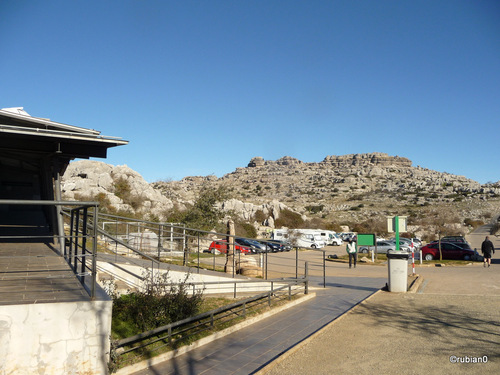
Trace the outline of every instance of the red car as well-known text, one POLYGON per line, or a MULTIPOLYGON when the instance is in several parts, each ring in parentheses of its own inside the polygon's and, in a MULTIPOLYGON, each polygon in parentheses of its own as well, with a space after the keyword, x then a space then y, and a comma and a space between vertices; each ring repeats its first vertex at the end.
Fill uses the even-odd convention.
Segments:
MULTIPOLYGON (((460 243, 455 243, 441 242, 442 259, 456 259, 469 260, 474 259, 476 254, 473 250, 462 247, 460 243)), ((439 244, 438 242, 433 242, 421 248, 423 260, 427 260, 440 259, 439 244)))
MULTIPOLYGON (((214 240, 209 247, 209 252, 212 253, 218 251, 221 253, 227 253, 228 248, 228 244, 227 241, 223 240, 214 240)), ((235 244, 235 252, 239 252, 247 254, 251 253, 251 252, 250 248, 243 246, 242 246, 235 244)))

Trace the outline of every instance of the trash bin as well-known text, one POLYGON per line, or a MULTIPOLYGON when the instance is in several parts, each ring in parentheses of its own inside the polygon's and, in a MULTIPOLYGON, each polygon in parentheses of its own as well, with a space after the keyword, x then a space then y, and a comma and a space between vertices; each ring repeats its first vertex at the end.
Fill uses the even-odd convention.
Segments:
POLYGON ((408 260, 410 255, 408 252, 400 251, 388 251, 387 255, 388 261, 388 288, 390 292, 407 292, 408 264, 408 260))

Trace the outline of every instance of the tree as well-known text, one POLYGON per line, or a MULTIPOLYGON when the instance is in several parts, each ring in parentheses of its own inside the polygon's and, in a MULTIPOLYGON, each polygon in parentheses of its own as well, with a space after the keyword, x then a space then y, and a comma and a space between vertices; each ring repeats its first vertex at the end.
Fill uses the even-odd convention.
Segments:
POLYGON ((219 187, 215 188, 205 184, 201 189, 193 205, 193 206, 182 212, 176 211, 172 212, 171 220, 175 218, 175 221, 183 223, 188 227, 203 230, 211 230, 217 226, 220 221, 224 217, 224 213, 218 206, 218 204, 228 199, 228 191, 223 187, 219 187))

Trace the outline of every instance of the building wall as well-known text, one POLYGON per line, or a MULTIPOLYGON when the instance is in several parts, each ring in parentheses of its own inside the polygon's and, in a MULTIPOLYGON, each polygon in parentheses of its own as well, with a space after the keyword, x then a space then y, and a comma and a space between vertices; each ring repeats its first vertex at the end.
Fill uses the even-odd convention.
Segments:
POLYGON ((112 301, 106 301, 54 303, 18 305, 8 305, 0 306, 0 374, 14 374, 18 375, 39 374, 84 374, 88 375, 107 374, 107 364, 109 357, 109 340, 111 332, 112 301))

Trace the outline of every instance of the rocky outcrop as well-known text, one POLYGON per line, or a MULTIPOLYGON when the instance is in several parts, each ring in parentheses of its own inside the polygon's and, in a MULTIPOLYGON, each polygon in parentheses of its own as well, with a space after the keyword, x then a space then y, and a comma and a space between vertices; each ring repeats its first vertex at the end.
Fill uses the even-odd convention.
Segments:
POLYGON ((261 211, 264 215, 266 217, 265 221, 268 222, 271 220, 274 222, 274 220, 279 218, 280 214, 283 209, 291 209, 284 204, 276 200, 263 204, 257 205, 250 203, 246 203, 239 200, 233 198, 226 201, 222 203, 221 208, 223 211, 230 212, 235 212, 243 219, 247 221, 253 220, 257 211, 261 211))
POLYGON ((369 153, 365 154, 354 154, 338 156, 327 156, 322 162, 323 164, 327 164, 337 168, 343 168, 351 166, 361 167, 372 166, 376 166, 387 167, 391 166, 398 167, 411 167, 412 163, 409 159, 397 156, 390 156, 384 153, 369 153))
POLYGON ((113 166, 99 161, 81 160, 70 163, 62 178, 62 190, 63 198, 69 200, 97 200, 106 203, 116 211, 138 213, 151 217, 163 218, 165 212, 173 207, 173 202, 145 181, 140 174, 125 165, 113 166))

